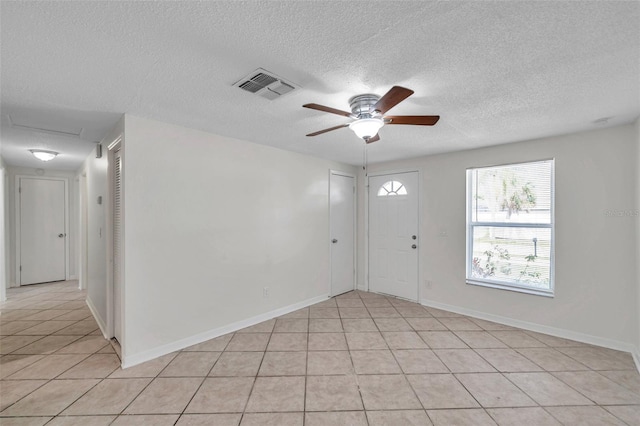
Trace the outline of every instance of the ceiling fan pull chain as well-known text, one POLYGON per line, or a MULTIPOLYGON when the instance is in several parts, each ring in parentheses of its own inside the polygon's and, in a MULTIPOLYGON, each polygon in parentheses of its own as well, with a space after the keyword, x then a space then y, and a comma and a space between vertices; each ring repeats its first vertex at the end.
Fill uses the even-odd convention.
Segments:
POLYGON ((367 165, 368 167, 367 160, 367 145, 369 145, 365 143, 364 145, 363 152, 363 169, 365 174, 365 178, 367 175, 367 165))

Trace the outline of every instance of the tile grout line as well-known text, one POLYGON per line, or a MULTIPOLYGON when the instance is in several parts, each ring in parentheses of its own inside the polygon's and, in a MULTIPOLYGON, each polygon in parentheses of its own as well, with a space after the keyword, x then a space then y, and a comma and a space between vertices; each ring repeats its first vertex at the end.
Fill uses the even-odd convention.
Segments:
POLYGON ((303 393, 303 401, 302 422, 302 426, 305 426, 306 420, 306 406, 308 379, 308 372, 309 364, 308 366, 309 352, 309 344, 310 336, 309 336, 311 324, 311 317, 310 308, 308 308, 307 315, 308 313, 307 322, 307 334, 306 343, 305 366, 304 384, 303 393))
MULTIPOLYGON (((239 424, 243 421, 249 402, 253 393, 255 389, 255 385, 256 385, 260 370, 264 361, 268 347, 275 332, 275 328, 277 324, 277 317, 274 325, 267 341, 262 352, 261 360, 256 371, 255 376, 253 376, 253 380, 251 388, 249 392, 241 414, 239 424)), ((231 339, 227 345, 227 347, 231 343, 231 339)))
MULTIPOLYGON (((222 349, 219 353, 217 358, 204 376, 201 382, 181 412, 174 423, 174 425, 178 423, 193 400, 204 384, 207 379, 220 359, 226 348, 231 340, 230 338, 229 340, 222 349)), ((161 372, 168 368, 171 363, 182 353, 192 353, 192 352, 180 350, 176 356, 167 365, 158 375, 160 377, 161 372)), ((211 352, 218 352, 216 351, 208 351, 211 352)))
MULTIPOLYGON (((603 370, 601 369, 597 370, 589 366, 585 366, 586 370, 564 370, 552 371, 544 369, 541 365, 529 358, 520 351, 526 348, 515 347, 508 344, 497 336, 490 332, 493 331, 484 327, 486 326, 479 325, 474 322, 481 330, 474 330, 491 336, 507 346, 504 348, 496 348, 510 351, 525 359, 533 365, 539 366, 542 371, 516 371, 513 373, 545 373, 557 380, 578 395, 582 396, 592 404, 578 407, 595 407, 614 418, 618 418, 616 415, 606 409, 609 405, 613 406, 620 405, 628 405, 621 402, 616 404, 606 404, 600 405, 596 403, 596 401, 586 395, 575 387, 566 382, 556 375, 558 373, 582 373, 594 373, 600 378, 632 393, 635 394, 635 391, 622 384, 618 381, 608 377, 603 374, 603 371, 634 371, 633 369, 619 368, 611 368, 603 370)), ((408 320, 408 318, 413 318, 410 312, 403 311, 403 308, 411 308, 411 305, 404 305, 404 303, 394 304, 390 302, 393 310, 389 310, 389 313, 394 311, 400 316, 390 316, 382 311, 376 313, 376 308, 382 308, 382 306, 376 306, 372 304, 374 306, 367 306, 364 302, 365 300, 358 291, 354 292, 354 293, 359 301, 364 305, 365 310, 369 315, 366 319, 371 321, 384 342, 387 349, 381 349, 379 350, 390 351, 396 364, 401 365, 398 361, 397 355, 391 347, 388 341, 388 335, 386 338, 375 319, 390 318, 398 318, 409 323, 411 329, 410 333, 415 333, 426 345, 427 349, 433 353, 438 361, 442 363, 449 372, 444 374, 454 375, 458 384, 470 394, 486 415, 495 420, 495 419, 488 410, 490 408, 495 408, 493 407, 485 407, 480 404, 476 397, 466 388, 457 375, 463 375, 467 373, 452 373, 449 367, 442 361, 442 355, 438 355, 433 349, 425 340, 423 336, 419 334, 421 332, 413 326, 408 320), (372 313, 371 313, 372 309, 374 313, 384 315, 374 317, 372 313)), ((29 393, 5 408, 5 410, 24 398, 25 397, 35 392, 43 386, 55 380, 64 380, 59 378, 78 365, 84 362, 89 358, 98 353, 102 348, 96 350, 91 353, 75 354, 62 354, 58 352, 83 339, 92 335, 93 331, 92 331, 82 335, 78 335, 78 338, 57 349, 53 352, 49 354, 44 354, 41 359, 20 368, 12 373, 6 378, 1 380, 11 381, 10 377, 40 361, 50 355, 86 355, 84 358, 70 366, 51 379, 45 379, 43 384, 39 387, 29 392, 29 393)), ((531 408, 543 408, 543 411, 553 418, 558 418, 545 408, 552 407, 568 407, 566 406, 542 406, 525 392, 516 384, 510 380, 506 375, 508 372, 507 370, 503 371, 499 370, 484 356, 478 351, 485 348, 477 347, 469 347, 465 350, 469 350, 489 365, 496 371, 486 374, 498 374, 505 379, 519 390, 533 400, 532 401, 537 405, 531 408)), ((306 345, 305 386, 303 400, 304 405, 303 418, 303 424, 306 420, 304 414, 306 411, 306 392, 308 377, 310 340, 308 339, 311 335, 311 320, 310 309, 307 309, 306 323, 307 321, 306 345)), ((208 374, 202 377, 202 381, 183 410, 178 416, 174 423, 179 421, 182 415, 185 413, 186 409, 211 373, 213 369, 217 364, 221 355, 226 352, 233 336, 225 345, 220 354, 209 370, 208 374)), ((349 318, 343 318, 340 310, 340 306, 336 303, 335 307, 338 312, 338 317, 343 331, 337 333, 344 336, 348 351, 350 355, 351 366, 354 370, 354 374, 357 382, 357 378, 358 374, 355 374, 355 365, 351 353, 359 350, 353 349, 353 351, 346 340, 346 336, 348 333, 345 329, 345 320, 349 318)), ((260 364, 254 377, 254 381, 241 416, 241 421, 243 417, 250 398, 255 388, 255 384, 259 376, 259 372, 262 367, 267 351, 268 346, 275 332, 274 328, 269 334, 269 338, 267 342, 267 346, 262 353, 262 358, 260 364)), ((182 351, 179 351, 155 376, 151 377, 149 384, 143 388, 141 392, 136 395, 120 414, 116 415, 116 419, 120 415, 138 398, 142 392, 147 389, 150 384, 161 376, 162 372, 166 370, 176 359, 182 351)), ((541 348, 551 350, 567 358, 580 365, 583 365, 578 359, 561 351, 565 346, 553 346, 542 341, 539 342, 543 345, 541 348)), ((11 352, 2 356, 11 355, 23 355, 21 354, 14 354, 14 351, 18 351, 23 348, 41 340, 49 336, 65 336, 65 334, 54 334, 68 327, 72 327, 81 322, 87 319, 76 319, 66 327, 34 341, 11 352)), ((110 375, 109 373, 106 377, 98 378, 98 382, 69 404, 49 420, 50 422, 57 417, 66 409, 75 403, 93 389, 108 378, 110 375)), ((363 406, 363 411, 365 418, 368 424, 367 411, 380 411, 378 410, 366 410, 363 399, 362 393, 358 384, 360 399, 363 406)), ((458 333, 466 330, 458 330, 449 328, 449 326, 444 326, 448 331, 447 332, 463 340, 458 333)), ((407 382, 409 377, 414 374, 405 373, 401 366, 400 368, 401 373, 407 382)), ((29 306, 29 302, 25 302, 30 298, 23 298, 20 303, 24 302, 24 309, 27 310, 29 306)), ((69 299, 62 302, 62 305, 71 302, 77 301, 77 299, 69 299)), ((38 297, 43 295, 47 292, 41 292, 29 297, 38 297)), ((415 397, 417 398, 417 394, 409 381, 409 385, 412 390, 415 397)), ((566 348, 574 348, 581 347, 584 345, 577 345, 575 346, 570 345, 566 348)), ((600 349, 596 346, 588 345, 587 348, 592 348, 595 350, 600 349)), ((87 380, 80 378, 72 378, 70 379, 63 379, 66 380, 87 380)), ((601 359, 607 359, 607 355, 604 351, 601 359)), ((43 320, 43 322, 50 321, 55 321, 57 317, 47 320, 43 320)), ((396 351, 412 350, 408 348, 401 348, 396 351)), ((353 331, 354 334, 363 333, 366 331, 353 331)), ((46 308, 44 309, 36 309, 42 312, 50 309, 51 308, 46 308)), ((462 318, 472 320, 472 318, 465 316, 459 316, 462 318)), ((28 355, 35 356, 40 354, 24 354, 26 358, 28 355)), ((513 331, 524 332, 526 330, 515 329, 513 331)), ((612 359, 616 362, 620 361, 620 357, 612 359)), ((525 333, 534 340, 538 340, 535 337, 525 333)), ((219 352, 217 351, 194 351, 197 352, 219 352)), ((356 299, 356 297, 347 297, 343 299, 356 299)), ((439 323, 439 317, 432 317, 439 323)), ((472 371, 468 374, 481 374, 472 371)), ((424 406, 419 398, 418 399, 424 410, 424 406)), ((43 302, 42 299, 34 302, 39 303, 43 302)), ((352 410, 335 410, 338 411, 354 411, 352 410)), ((346 308, 351 308, 348 302, 346 308)), ((390 301, 390 298, 386 297, 384 299, 390 301)), ((509 407, 494 407, 496 408, 507 408, 509 407)), ((360 350, 368 350, 370 349, 363 348, 360 350)), ((393 410, 380 410, 383 411, 395 411, 393 410)), ((192 376, 185 376, 191 378, 195 378, 192 376)), ((322 333, 323 329, 317 332, 322 333)), ((13 321, 9 321, 4 324, 12 322, 13 321)), ((370 374, 361 374, 365 376, 370 374)), ((21 417, 19 416, 10 416, 13 417, 21 417)), ((179 378, 183 376, 175 376, 179 378)), ((40 324, 32 326, 35 327, 40 324)), ((32 380, 30 379, 23 379, 26 380, 32 380)), ((40 380, 38 379, 31 379, 34 380, 40 380)), ((116 377, 114 380, 118 380, 116 377)), ((430 418, 427 412, 427 416, 430 418)), ((386 325, 384 328, 387 329, 386 325)))
MULTIPOLYGON (((355 364, 352 357, 350 348, 345 334, 345 342, 347 346, 349 357, 353 370, 353 374, 358 390, 358 392, 363 409, 365 420, 368 426, 370 425, 369 420, 367 414, 367 409, 364 403, 364 398, 362 394, 362 390, 358 376, 355 368, 355 364)), ((374 324, 375 327, 375 321, 371 320, 374 324)), ((366 305, 365 308, 366 310, 366 305)))
MULTIPOLYGON (((140 396, 159 376, 162 371, 167 368, 167 366, 177 357, 177 353, 155 376, 151 377, 127 377, 121 379, 151 379, 136 395, 134 398, 133 397, 117 415, 116 413, 116 421, 119 416, 124 415, 124 413, 140 396)), ((108 377, 103 380, 109 379, 108 377)), ((136 366, 131 367, 129 368, 133 368, 136 366)))
MULTIPOLYGON (((3 412, 16 404, 39 389, 45 386, 54 380, 58 377, 77 365, 92 355, 93 354, 89 354, 77 363, 71 366, 67 369, 60 373, 56 376, 50 379, 41 379, 46 381, 42 385, 15 401, 11 404, 3 409, 3 412)), ((99 379, 97 383, 86 391, 72 402, 61 410, 55 415, 53 416, 52 420, 92 389, 104 380, 105 379, 99 379)), ((49 354, 44 354, 45 358, 38 360, 33 363, 18 370, 12 374, 8 377, 1 380, 10 380, 9 377, 23 370, 44 359, 49 355, 54 355, 57 351, 49 354)), ((58 349, 59 350, 72 344, 86 336, 81 336, 77 339, 71 342, 62 348, 58 349)), ((41 380, 39 379, 32 379, 35 380, 41 380)))

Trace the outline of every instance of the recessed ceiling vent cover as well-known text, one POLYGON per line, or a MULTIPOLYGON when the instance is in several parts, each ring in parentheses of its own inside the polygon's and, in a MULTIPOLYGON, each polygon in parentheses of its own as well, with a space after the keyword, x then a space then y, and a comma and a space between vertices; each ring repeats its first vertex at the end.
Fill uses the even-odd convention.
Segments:
POLYGON ((256 94, 270 100, 273 100, 294 90, 296 87, 293 83, 289 82, 278 76, 261 68, 259 68, 233 85, 251 93, 256 94))

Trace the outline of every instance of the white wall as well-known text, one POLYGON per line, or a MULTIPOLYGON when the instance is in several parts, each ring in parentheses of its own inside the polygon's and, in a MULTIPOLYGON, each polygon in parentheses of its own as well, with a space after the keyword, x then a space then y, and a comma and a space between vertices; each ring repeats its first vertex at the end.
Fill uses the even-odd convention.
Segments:
POLYGON ((16 167, 9 166, 7 169, 8 191, 6 200, 8 200, 9 246, 8 254, 9 262, 9 287, 17 286, 16 281, 16 233, 17 229, 16 224, 16 176, 20 175, 37 177, 41 176, 46 177, 62 177, 68 179, 68 203, 67 207, 69 214, 69 227, 67 234, 69 245, 69 269, 68 274, 70 279, 77 279, 77 225, 78 199, 78 187, 74 172, 16 167))
POLYGON ((103 149, 103 154, 100 159, 96 158, 96 152, 95 148, 85 161, 77 174, 84 183, 86 196, 79 211, 86 210, 86 225, 82 222, 80 226, 86 226, 86 236, 82 235, 85 240, 80 242, 80 247, 85 251, 80 253, 80 257, 85 263, 81 276, 87 289, 87 301, 104 334, 111 338, 107 329, 108 319, 108 288, 107 273, 108 261, 106 216, 108 212, 107 185, 107 173, 108 167, 107 146, 124 132, 124 119, 121 119, 118 123, 101 142, 103 149), (98 204, 98 197, 102 197, 102 204, 98 204))
POLYGON ((329 289, 328 194, 329 169, 356 172, 353 167, 256 144, 127 115, 125 120, 124 203, 125 301, 124 362, 159 355, 177 342, 229 324, 328 294, 329 289), (269 287, 269 298, 263 298, 263 287, 269 287))
POLYGON ((0 155, 0 302, 6 301, 6 290, 8 279, 8 258, 6 255, 6 250, 8 246, 8 231, 9 227, 8 222, 4 219, 9 217, 5 213, 8 207, 8 203, 5 197, 7 193, 7 181, 5 175, 5 164, 4 160, 0 155))
MULTIPOLYGON (((636 309, 637 317, 636 351, 636 363, 639 370, 640 370, 640 217, 636 217, 636 258, 635 262, 637 270, 636 273, 637 311, 636 309)), ((640 213, 640 117, 635 122, 636 163, 636 212, 640 213)))
MULTIPOLYGON (((635 209, 638 180, 636 172, 638 159, 633 125, 479 149, 424 157, 410 160, 369 166, 369 172, 413 168, 420 170, 422 175, 422 215, 420 237, 420 296, 424 303, 444 305, 468 312, 479 313, 536 325, 548 331, 556 330, 580 339, 619 348, 632 348, 638 337, 636 250, 636 226, 638 219, 631 217, 611 217, 604 214, 606 210, 627 211, 635 209), (556 185, 556 264, 555 298, 550 298, 475 286, 465 284, 466 180, 465 170, 470 167, 536 160, 555 157, 556 185), (425 280, 433 281, 432 288, 426 289, 425 280), (448 236, 440 238, 439 231, 446 231, 448 236)), ((360 250, 359 270, 364 272, 364 250, 360 250)), ((359 246, 364 247, 364 228, 360 225, 359 246)), ((358 277, 359 285, 365 284, 362 272, 358 277)), ((363 223, 362 207, 359 219, 363 223)))

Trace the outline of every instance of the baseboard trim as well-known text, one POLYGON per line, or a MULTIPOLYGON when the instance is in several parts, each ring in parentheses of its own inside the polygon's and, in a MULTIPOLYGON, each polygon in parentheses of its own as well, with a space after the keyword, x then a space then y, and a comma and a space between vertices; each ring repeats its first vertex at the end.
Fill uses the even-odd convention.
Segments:
POLYGON ((326 300, 330 297, 328 293, 323 295, 281 308, 277 309, 243 320, 239 321, 217 328, 183 339, 160 346, 137 354, 124 356, 122 360, 122 368, 128 368, 159 357, 214 338, 245 328, 276 317, 281 316, 286 314, 326 300))
POLYGON ((452 305, 450 305, 425 299, 421 299, 420 304, 430 307, 441 309, 460 314, 498 323, 554 336, 612 349, 628 352, 633 356, 636 364, 640 372, 640 358, 634 345, 613 339, 609 339, 578 332, 529 322, 487 313, 452 305))
POLYGON ((107 328, 105 323, 101 317, 99 316, 98 312, 90 298, 89 299, 88 295, 85 301, 88 307, 94 318, 98 324, 101 331, 105 339, 109 340, 109 338, 106 332, 107 328))

